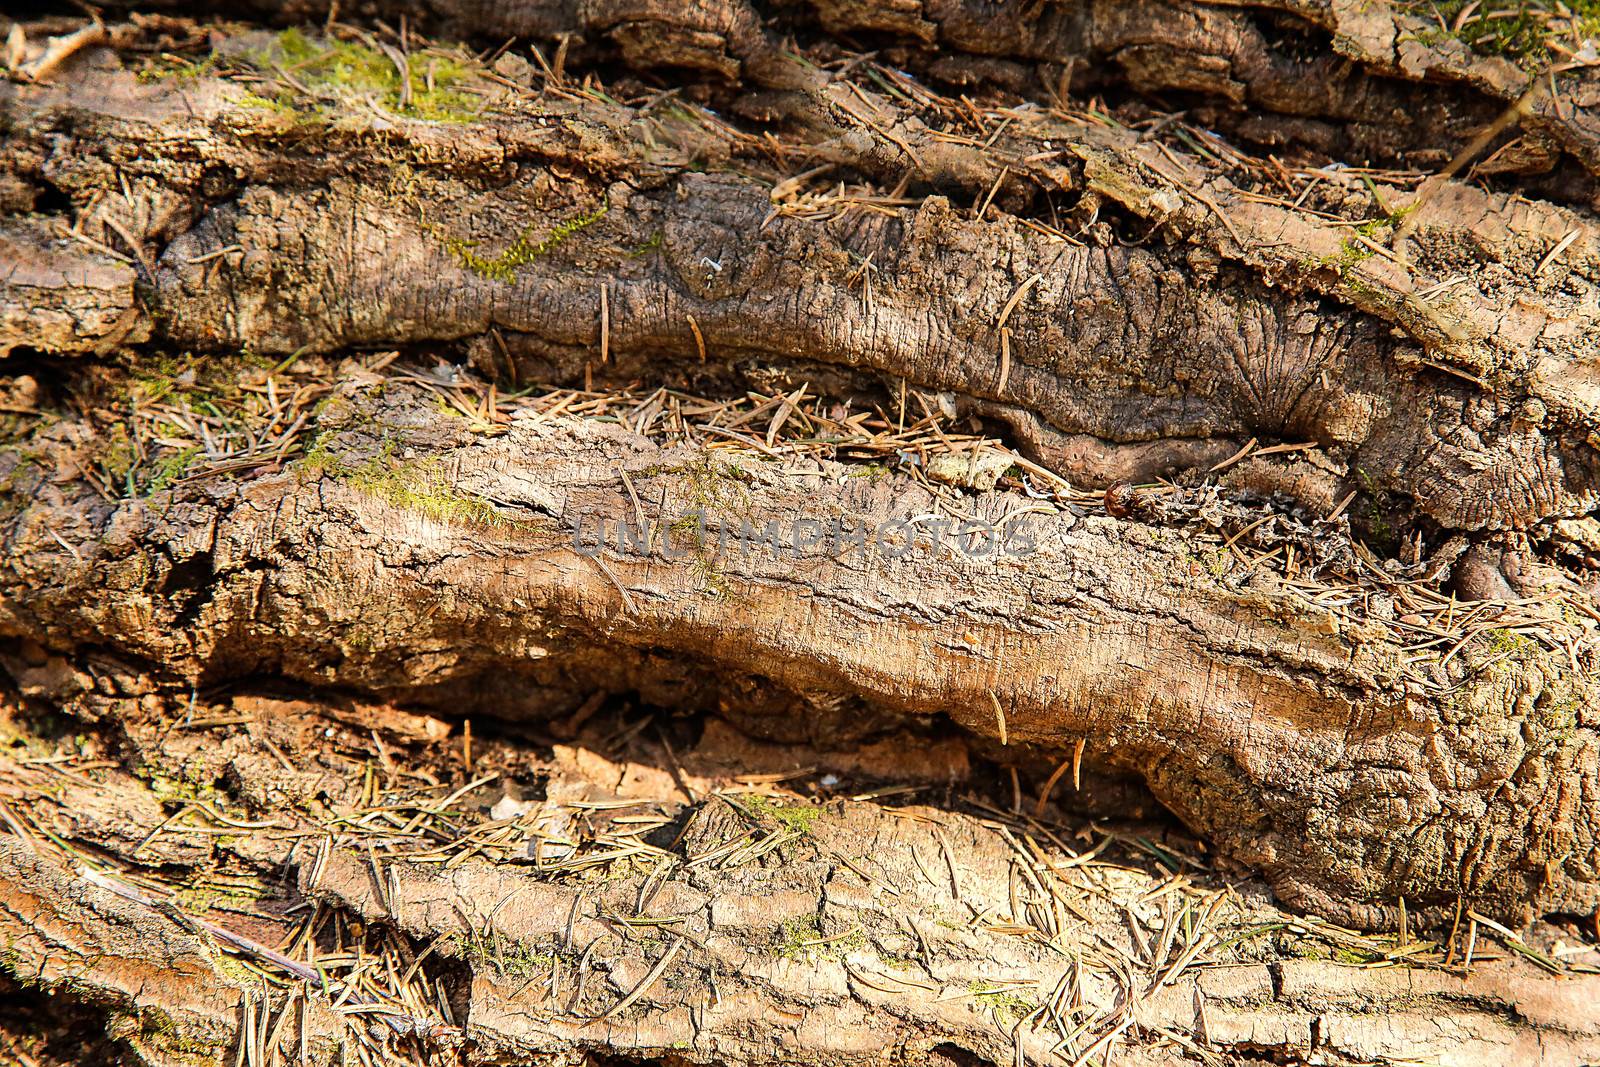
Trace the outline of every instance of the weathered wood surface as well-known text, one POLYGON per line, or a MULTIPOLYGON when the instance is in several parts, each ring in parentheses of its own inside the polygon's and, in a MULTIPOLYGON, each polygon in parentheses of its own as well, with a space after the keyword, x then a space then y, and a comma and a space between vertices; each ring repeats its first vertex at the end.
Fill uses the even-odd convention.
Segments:
MULTIPOLYGON (((271 894, 420 947, 449 934, 415 1033, 471 1061, 616 1052, 710 1062, 883 1062, 885 1046, 931 1063, 1104 1052, 1114 1033, 1132 1058, 1304 1056, 1567 1063, 1596 1058, 1587 978, 1533 979, 1527 962, 1447 975, 1480 922, 1594 914, 1600 902, 1600 749, 1594 700, 1600 343, 1599 86, 1583 19, 1556 11, 1522 52, 1474 47, 1472 12, 1456 28, 1408 5, 806 2, 372 3, 337 24, 319 4, 249 7, 258 24, 201 25, 160 1, 97 29, 74 14, 19 26, 0 59, 0 552, 0 656, 18 709, 80 723, 106 765, 69 782, 80 816, 25 762, 7 762, 2 887, 10 971, 111 1016, 115 1037, 153 1063, 206 1059, 240 1035, 251 1063, 270 1059, 262 1035, 292 1017, 313 1059, 369 1047, 322 1001, 252 1000, 178 909, 139 903, 72 869, 74 847, 134 883, 202 869, 210 852, 159 827, 200 810, 155 786, 206 758, 173 738, 223 691, 298 692, 321 710, 282 713, 305 736, 344 700, 391 701, 364 728, 390 732, 414 711, 578 725, 604 700, 636 699, 807 751, 898 750, 932 764, 943 722, 1033 790, 1083 774, 1133 805, 1141 785, 1203 838, 1223 869, 1261 873, 1283 904, 1385 931, 1432 923, 1448 946, 1421 971, 1362 971, 1205 949, 1162 983, 1162 966, 1198 936, 1132 889, 1133 934, 1091 877, 1076 932, 1028 910, 1058 889, 992 881, 1004 836, 950 811, 941 830, 853 801, 761 863, 714 875, 688 866, 696 848, 773 822, 708 794, 728 778, 681 767, 667 742, 648 793, 688 835, 599 893, 477 853, 442 881, 389 840, 293 845, 328 830, 325 797, 364 812, 316 748, 284 736, 247 758, 264 719, 227 736, 228 862, 279 879, 271 894), (635 381, 751 403, 763 420, 663 436, 648 398, 621 425, 508 394, 533 383, 611 390, 635 381), (971 982, 1018 980, 1042 1006, 1086 945, 1110 949, 1074 1002, 1017 1025, 1002 989, 973 1011, 971 982), (941 515, 1001 528, 1008 555, 929 543, 941 515), (197 367, 254 389, 250 419, 212 413, 197 367), (865 456, 828 438, 869 410, 898 432, 865 456), (486 935, 545 969, 516 977, 459 940, 486 935), (651 893, 684 904, 670 935, 634 936, 651 893), (809 915, 824 947, 773 954, 786 918, 809 915), (527 997, 606 962, 561 1011, 527 997), (418 33, 514 43, 477 56, 418 33), (880 857, 881 875, 841 874, 841 855, 880 857), (792 905, 739 919, 750 894, 792 905), (310 17, 323 27, 280 36, 264 26, 310 17), (236 825, 283 816, 287 839, 236 825), (909 980, 876 964, 921 952, 909 980), (951 898, 920 864, 943 855, 951 898), (896 454, 908 418, 928 439, 896 454)), ((1263 903, 1229 900, 1236 929, 1289 920, 1263 903)), ((539 764, 552 789, 588 789, 585 771, 539 764)))

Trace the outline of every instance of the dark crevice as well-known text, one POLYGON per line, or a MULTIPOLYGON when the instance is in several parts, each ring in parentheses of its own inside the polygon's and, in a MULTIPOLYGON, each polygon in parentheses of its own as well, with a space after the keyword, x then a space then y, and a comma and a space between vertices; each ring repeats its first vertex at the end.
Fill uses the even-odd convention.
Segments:
POLYGON ((69 984, 58 988, 43 988, 21 981, 7 971, 0 959, 0 1062, 39 1067, 79 1067, 90 1063, 111 1067, 134 1062, 125 1043, 108 1035, 108 1021, 103 1010, 72 997, 69 984))

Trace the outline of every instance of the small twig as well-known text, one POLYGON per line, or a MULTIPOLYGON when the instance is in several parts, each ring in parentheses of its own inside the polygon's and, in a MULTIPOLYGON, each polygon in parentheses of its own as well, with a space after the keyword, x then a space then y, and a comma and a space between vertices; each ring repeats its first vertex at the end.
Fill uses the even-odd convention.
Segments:
POLYGON ((103 25, 97 17, 92 23, 69 35, 50 38, 42 55, 32 62, 23 64, 18 69, 18 73, 32 81, 38 82, 50 75, 69 58, 84 48, 105 41, 106 33, 103 25))

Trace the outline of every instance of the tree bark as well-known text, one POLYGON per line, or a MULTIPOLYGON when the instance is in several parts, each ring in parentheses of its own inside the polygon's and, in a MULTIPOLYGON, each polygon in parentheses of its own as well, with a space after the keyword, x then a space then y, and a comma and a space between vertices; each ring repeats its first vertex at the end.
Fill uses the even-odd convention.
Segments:
MULTIPOLYGON (((319 18, 320 31, 195 23, 190 4, 74 36, 79 19, 17 24, 0 88, 0 655, 20 714, 90 723, 118 753, 93 781, 148 806, 154 781, 184 777, 149 731, 189 723, 202 694, 293 692, 304 723, 355 700, 382 703, 374 729, 409 721, 398 708, 527 724, 581 723, 607 700, 733 723, 746 735, 832 754, 937 734, 1035 790, 1041 819, 1069 765, 1102 812, 1146 790, 1217 858, 1265 879, 1281 905, 1370 930, 1438 927, 1431 967, 1454 967, 1470 932, 1600 909, 1600 792, 1591 567, 1600 562, 1596 69, 1579 46, 1586 24, 1553 12, 1518 53, 1490 56, 1469 14, 1442 29, 1406 6, 1321 4, 366 4, 360 26, 312 5, 273 15, 319 18), (419 31, 499 44, 476 55, 419 31)), ((1597 1036, 1530 968, 1567 965, 1507 934, 1517 966, 1485 976, 1429 970, 1420 1003, 1325 964, 1245 959, 1168 915, 1078 914, 1098 942, 1024 910, 1016 879, 1051 901, 1050 863, 1018 843, 964 823, 960 854, 864 802, 839 802, 842 839, 804 831, 766 881, 692 873, 710 821, 727 834, 794 831, 793 821, 706 795, 727 783, 703 769, 689 786, 665 735, 655 791, 639 795, 683 821, 595 899, 462 852, 445 888, 414 864, 394 832, 375 842, 342 830, 312 860, 294 839, 329 830, 303 761, 324 758, 280 741, 231 773, 233 863, 282 872, 273 898, 383 929, 421 989, 379 1045, 451 1051, 482 1063, 534 1053, 663 1055, 683 1045, 716 1062, 872 1062, 891 1016, 893 1046, 925 1058, 1432 1054, 1441 1012, 1460 1012, 1456 1062, 1590 1056, 1597 1036), (962 870, 1020 929, 931 948, 909 915, 963 904, 962 870), (962 983, 1014 981, 1055 997, 1071 953, 1116 942, 1108 984, 1073 1005, 1006 996, 1010 987, 951 999, 962 983), (655 892, 685 896, 669 934, 615 918, 655 892), (580 979, 564 1008, 560 975, 609 953, 612 1009, 580 979), (816 916, 813 935, 740 972, 785 918, 816 916), (951 901, 920 885, 897 857, 943 853, 951 901), (908 923, 922 973, 874 978, 908 923), (758 923, 718 919, 765 892, 792 902, 758 923), (1249 976, 1236 988, 1182 975, 1196 961, 1249 976), (833 914, 832 885, 853 870, 848 917, 833 914), (988 873, 1015 844, 1031 874, 988 873), (1238 1028, 1192 1007, 1214 994, 1238 1028)), ((149 869, 160 818, 131 840, 104 825, 30 832, 48 808, 23 762, 4 857, 10 930, 40 944, 117 944, 74 994, 131 1020, 113 1034, 154 1062, 294 1017, 309 1055, 336 1056, 349 1020, 307 997, 219 992, 205 929, 159 958, 153 922, 183 923, 182 910, 128 872, 149 869), (171 980, 156 1038, 135 977, 171 980), (86 883, 61 865, 75 847, 110 853, 86 883)), ((550 789, 597 786, 570 765, 541 764, 550 789)))
POLYGON ((922 743, 928 763, 909 767, 900 744, 827 749, 756 743, 711 727, 693 749, 629 746, 645 763, 604 758, 594 737, 538 755, 517 739, 482 738, 476 766, 497 768, 507 781, 428 797, 407 779, 458 758, 444 723, 337 699, 323 705, 238 693, 185 719, 182 702, 122 696, 95 701, 131 747, 202 787, 170 816, 155 798, 173 785, 101 768, 82 781, 6 759, 7 814, 20 833, 0 843, 0 918, 13 975, 108 1013, 107 1031, 147 1063, 204 1063, 206 1050, 236 1042, 249 1062, 339 1062, 340 1056, 582 1064, 590 1054, 721 1063, 959 1063, 1116 1057, 1134 1063, 1247 1063, 1275 1053, 1351 1064, 1394 1056, 1451 1064, 1584 1062, 1599 1050, 1592 975, 1551 978, 1486 927, 1463 923, 1453 967, 1439 969, 1443 946, 1415 938, 1371 937, 1278 911, 1259 891, 1198 887, 1148 858, 1182 868, 1189 841, 1101 831, 1075 851, 1039 821, 996 810, 977 816, 919 804, 897 807, 842 796, 820 806, 729 775, 813 760, 815 766, 911 779, 963 773, 959 745, 922 743), (509 800, 513 779, 548 774, 542 800, 509 800), (338 817, 331 823, 285 801, 315 793, 338 817), (100 844, 92 858, 53 845, 70 837, 100 844), (1393 953, 1411 969, 1356 967, 1393 953), (362 798, 376 784, 388 801, 376 810, 362 798), (307 903, 298 915, 278 911, 290 897, 307 903), (180 886, 154 874, 190 871, 180 886))

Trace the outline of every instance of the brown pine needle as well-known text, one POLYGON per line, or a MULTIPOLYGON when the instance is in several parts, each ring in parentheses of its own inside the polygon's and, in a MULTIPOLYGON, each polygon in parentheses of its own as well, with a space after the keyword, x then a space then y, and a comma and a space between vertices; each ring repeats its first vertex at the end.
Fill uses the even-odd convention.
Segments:
POLYGON ((1002 308, 996 323, 996 329, 1004 328, 1010 316, 1026 293, 1037 283, 1042 280, 1043 274, 1035 273, 1019 285, 1002 308))
POLYGON ((1000 329, 1001 350, 999 376, 995 391, 997 395, 1004 392, 1009 377, 1011 356, 1010 349, 1011 330, 1003 325, 1000 329))
POLYGON ((1061 778, 1076 761, 1072 758, 1065 758, 1057 767, 1048 778, 1035 805, 1034 814, 1035 818, 1042 818, 1053 790, 1061 778))
POLYGON ((707 359, 707 349, 703 334, 693 314, 686 314, 687 322, 696 344, 700 362, 704 363, 707 359))
POLYGON ((661 958, 633 990, 603 1015, 591 1021, 596 1022, 611 1019, 623 1012, 644 995, 651 986, 657 981, 683 948, 684 941, 680 938, 674 941, 661 958))
POLYGON ((1541 274, 1564 252, 1574 243, 1581 234, 1581 229, 1574 228, 1564 236, 1560 242, 1542 259, 1533 272, 1536 276, 1541 274))

